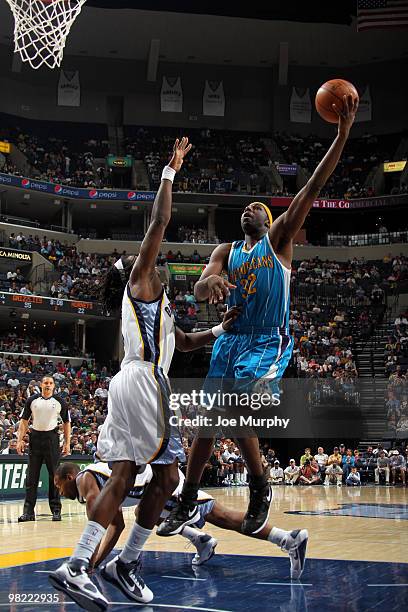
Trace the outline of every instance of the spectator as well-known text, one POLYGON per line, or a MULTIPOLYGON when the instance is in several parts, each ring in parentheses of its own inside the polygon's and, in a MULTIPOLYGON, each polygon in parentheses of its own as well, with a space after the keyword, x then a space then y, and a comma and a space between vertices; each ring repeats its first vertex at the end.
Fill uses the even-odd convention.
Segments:
POLYGON ((379 484, 381 474, 384 474, 385 476, 386 485, 389 486, 390 472, 390 460, 386 455, 384 450, 380 450, 377 457, 377 466, 375 470, 375 484, 379 484))
POLYGON ((390 468, 392 480, 392 484, 395 485, 398 476, 400 476, 402 485, 405 486, 406 478, 406 462, 404 456, 396 449, 390 452, 390 468))
POLYGON ((361 484, 360 475, 356 467, 352 465, 351 470, 346 479, 346 485, 349 486, 360 486, 361 484))
POLYGON ((311 450, 310 448, 305 448, 305 452, 304 455, 301 456, 300 461, 300 466, 304 465, 307 460, 311 461, 310 460, 312 459, 311 450))
POLYGON ((0 453, 4 455, 8 454, 12 454, 17 455, 17 439, 15 438, 9 439, 8 446, 0 453))
POLYGON ((346 481, 350 471, 351 473, 351 468, 355 466, 355 459, 353 455, 353 453, 351 449, 347 449, 346 453, 342 457, 342 465, 343 473, 346 481))
POLYGON ((280 466, 280 462, 276 459, 274 462, 274 467, 270 469, 270 473, 269 478, 270 482, 272 485, 283 484, 284 478, 284 474, 283 470, 280 466))
POLYGON ((297 465, 296 467, 295 459, 290 459, 289 466, 285 468, 284 473, 285 480, 285 484, 291 485, 295 485, 299 478, 300 473, 300 469, 297 465))
POLYGON ((317 462, 312 459, 307 458, 304 462, 300 469, 300 473, 299 482, 302 485, 311 485, 316 484, 320 481, 319 468, 317 462))
POLYGON ((322 475, 325 473, 325 469, 328 461, 328 455, 324 452, 324 448, 322 447, 318 447, 318 452, 319 453, 315 454, 314 459, 317 463, 319 467, 320 472, 322 475))
POLYGON ((342 479, 343 471, 341 467, 342 463, 342 457, 339 451, 339 447, 334 447, 333 454, 329 456, 325 474, 325 478, 324 485, 329 487, 331 478, 337 480, 337 486, 342 486, 342 479))

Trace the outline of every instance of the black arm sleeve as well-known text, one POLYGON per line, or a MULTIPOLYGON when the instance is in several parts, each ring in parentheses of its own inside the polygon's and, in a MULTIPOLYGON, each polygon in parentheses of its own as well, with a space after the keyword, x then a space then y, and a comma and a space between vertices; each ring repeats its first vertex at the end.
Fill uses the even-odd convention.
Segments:
POLYGON ((63 399, 59 396, 55 396, 55 399, 60 403, 61 407, 60 416, 62 420, 64 423, 71 422, 70 412, 67 404, 64 399, 63 399))
POLYGON ((25 406, 20 414, 20 419, 23 419, 28 421, 31 417, 32 415, 31 405, 34 400, 38 397, 38 394, 32 394, 26 401, 25 406))

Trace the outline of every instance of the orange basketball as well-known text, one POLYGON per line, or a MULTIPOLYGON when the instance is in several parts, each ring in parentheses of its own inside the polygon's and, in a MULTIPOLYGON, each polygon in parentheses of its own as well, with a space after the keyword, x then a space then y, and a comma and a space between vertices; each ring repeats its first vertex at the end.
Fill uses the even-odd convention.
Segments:
POLYGON ((339 110, 343 110, 343 95, 352 95, 353 99, 357 99, 359 98, 357 90, 352 83, 342 79, 334 79, 328 81, 321 86, 317 92, 315 102, 316 110, 324 120, 330 123, 338 123, 338 116, 333 109, 331 105, 335 104, 339 110))

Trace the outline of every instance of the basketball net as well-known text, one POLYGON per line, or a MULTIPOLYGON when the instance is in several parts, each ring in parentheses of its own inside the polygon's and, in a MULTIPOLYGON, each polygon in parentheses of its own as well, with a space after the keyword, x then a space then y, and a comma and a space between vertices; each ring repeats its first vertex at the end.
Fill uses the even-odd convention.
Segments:
POLYGON ((52 69, 61 65, 66 41, 72 25, 87 0, 6 0, 12 11, 15 22, 14 31, 15 53, 19 53, 23 62, 28 62, 32 68, 37 69, 44 65, 52 69))

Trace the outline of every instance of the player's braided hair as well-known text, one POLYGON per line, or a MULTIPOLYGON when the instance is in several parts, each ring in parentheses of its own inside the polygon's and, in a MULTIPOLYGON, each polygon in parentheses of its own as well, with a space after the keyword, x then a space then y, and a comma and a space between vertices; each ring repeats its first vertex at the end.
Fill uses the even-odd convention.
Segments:
POLYGON ((105 310, 112 313, 120 309, 122 303, 123 293, 131 271, 134 261, 134 257, 130 257, 126 259, 122 258, 123 265, 123 269, 121 270, 114 266, 111 266, 106 273, 102 283, 100 293, 102 302, 105 310))

